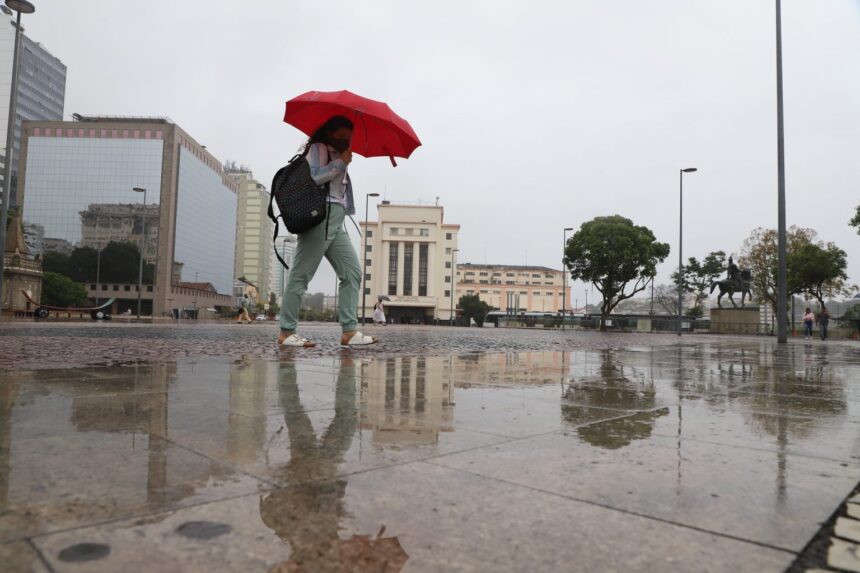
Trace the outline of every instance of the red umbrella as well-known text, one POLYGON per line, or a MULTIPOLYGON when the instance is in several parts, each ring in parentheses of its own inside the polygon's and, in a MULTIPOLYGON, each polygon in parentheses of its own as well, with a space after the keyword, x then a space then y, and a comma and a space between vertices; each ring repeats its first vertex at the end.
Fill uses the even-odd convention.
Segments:
POLYGON ((310 91, 287 101, 284 121, 310 136, 326 121, 334 115, 341 115, 350 119, 354 126, 350 149, 365 157, 389 157, 396 167, 394 157, 408 158, 421 143, 414 131, 407 121, 400 117, 385 103, 362 97, 345 90, 334 92, 310 91))

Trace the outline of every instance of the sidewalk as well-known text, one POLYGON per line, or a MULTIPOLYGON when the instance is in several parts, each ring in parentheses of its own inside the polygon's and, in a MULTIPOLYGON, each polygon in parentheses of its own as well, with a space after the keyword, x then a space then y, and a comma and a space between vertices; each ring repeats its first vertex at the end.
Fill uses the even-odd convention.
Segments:
MULTIPOLYGON (((165 342, 157 342, 151 327, 79 329, 75 338, 61 330, 18 333, 43 350, 64 339, 70 366, 80 344, 130 345, 171 351, 147 364, 6 370, 0 376, 0 560, 16 571, 438 571, 783 571, 860 481, 860 365, 853 345, 814 342, 778 348, 772 339, 692 336, 665 340, 660 335, 523 334, 501 337, 494 346, 470 329, 385 328, 387 343, 368 353, 326 347, 313 354, 288 350, 261 358, 197 355, 176 360, 176 347, 189 351, 206 339, 220 349, 228 332, 177 332, 165 342)), ((265 344, 273 329, 235 326, 235 345, 265 344)), ((328 338, 327 326, 313 333, 328 338)))

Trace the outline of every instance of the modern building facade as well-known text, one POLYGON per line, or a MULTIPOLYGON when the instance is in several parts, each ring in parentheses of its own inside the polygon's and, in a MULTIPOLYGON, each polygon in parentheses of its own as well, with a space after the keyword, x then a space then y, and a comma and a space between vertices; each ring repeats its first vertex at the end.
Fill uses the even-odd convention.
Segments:
MULTIPOLYGON (((385 304, 388 321, 396 323, 430 323, 436 320, 450 321, 452 303, 456 306, 456 300, 452 299, 455 275, 454 270, 460 225, 444 223, 444 207, 437 205, 392 204, 386 200, 377 205, 377 222, 360 223, 364 237, 361 248, 366 250, 365 287, 362 299, 364 314, 370 319, 378 294, 391 298, 385 304)), ((358 259, 363 260, 361 251, 358 259)))
MULTIPOLYGON (((75 114, 75 122, 24 122, 21 145, 20 184, 24 224, 41 226, 44 250, 56 245, 71 249, 110 237, 133 240, 146 237, 144 250, 149 258, 150 244, 155 244, 155 279, 150 302, 143 305, 144 314, 165 315, 179 309, 196 316, 198 308, 232 307, 238 185, 222 168, 221 162, 178 126, 164 118, 86 117, 75 114)), ((128 297, 137 298, 136 284, 128 297)))
MULTIPOLYGON (((17 190, 21 128, 22 120, 48 120, 59 121, 63 119, 67 67, 63 63, 44 48, 41 44, 22 34, 19 56, 19 70, 12 159, 12 199, 10 204, 16 204, 20 202, 17 190)), ((15 27, 14 18, 9 10, 2 5, 0 15, 0 119, 0 144, 3 148, 1 161, 5 162, 5 145, 7 134, 7 122, 13 66, 15 27)), ((0 164, 0 185, 2 185, 4 170, 0 164)))
POLYGON ((273 224, 267 215, 268 197, 266 187, 253 178, 253 173, 246 167, 228 161, 224 168, 226 174, 236 182, 238 191, 237 198, 237 216, 235 262, 235 278, 242 277, 257 287, 257 301, 267 302, 270 290, 270 278, 273 224))
MULTIPOLYGON (((464 263, 457 267, 457 287, 456 298, 465 295, 478 295, 480 299, 493 307, 503 311, 515 310, 530 312, 559 312, 562 308, 563 271, 541 266, 522 266, 464 263)), ((570 302, 570 286, 566 286, 567 301, 564 306, 568 309, 572 309, 570 302)))
MULTIPOLYGON (((277 304, 281 306, 283 294, 289 275, 289 269, 286 270, 275 254, 276 249, 277 252, 288 266, 292 266, 296 245, 296 236, 291 234, 287 234, 277 238, 273 247, 269 245, 270 253, 270 283, 269 288, 271 293, 274 293, 277 304)), ((288 233, 283 228, 281 232, 288 233)))

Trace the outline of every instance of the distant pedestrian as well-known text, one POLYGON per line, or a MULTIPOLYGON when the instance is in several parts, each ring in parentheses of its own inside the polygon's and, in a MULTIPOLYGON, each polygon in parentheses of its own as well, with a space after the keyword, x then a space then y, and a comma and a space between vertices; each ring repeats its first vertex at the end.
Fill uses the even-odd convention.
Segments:
POLYGON ((804 338, 808 340, 812 338, 813 324, 815 320, 815 316, 809 307, 807 307, 803 316, 804 328, 804 338))
POLYGON ((386 323, 386 318, 384 312, 384 307, 382 299, 380 297, 374 307, 373 316, 373 323, 385 326, 386 323))
POLYGON ((377 338, 364 335, 357 330, 357 311, 362 273, 356 252, 344 227, 344 220, 355 213, 352 184, 346 169, 353 159, 350 145, 354 126, 347 117, 333 116, 315 131, 306 144, 302 154, 309 164, 312 179, 319 186, 327 185, 329 210, 327 221, 317 225, 298 235, 292 266, 284 292, 280 318, 279 345, 312 348, 315 343, 295 333, 302 299, 323 258, 329 261, 339 280, 338 314, 342 330, 341 345, 356 346, 377 343, 377 338))
POLYGON ((246 292, 240 301, 240 309, 239 314, 237 317, 237 323, 241 323, 245 321, 248 323, 252 322, 249 313, 250 302, 251 304, 250 298, 246 292))
POLYGON ((822 306, 822 308, 818 316, 818 322, 821 340, 826 340, 828 333, 828 328, 830 317, 830 313, 826 307, 822 306))

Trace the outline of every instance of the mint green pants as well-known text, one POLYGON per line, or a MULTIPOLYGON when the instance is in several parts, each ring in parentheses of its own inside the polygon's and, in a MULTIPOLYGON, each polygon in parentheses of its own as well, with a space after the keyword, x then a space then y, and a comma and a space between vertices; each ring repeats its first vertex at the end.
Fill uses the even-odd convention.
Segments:
POLYGON ((302 300, 309 284, 324 257, 330 262, 339 280, 338 306, 340 324, 343 332, 357 331, 357 312, 361 279, 361 268, 356 252, 344 228, 346 213, 345 208, 339 204, 331 204, 328 222, 328 236, 326 237, 326 221, 305 232, 298 235, 296 248, 283 295, 282 306, 280 314, 280 329, 295 332, 302 300))

